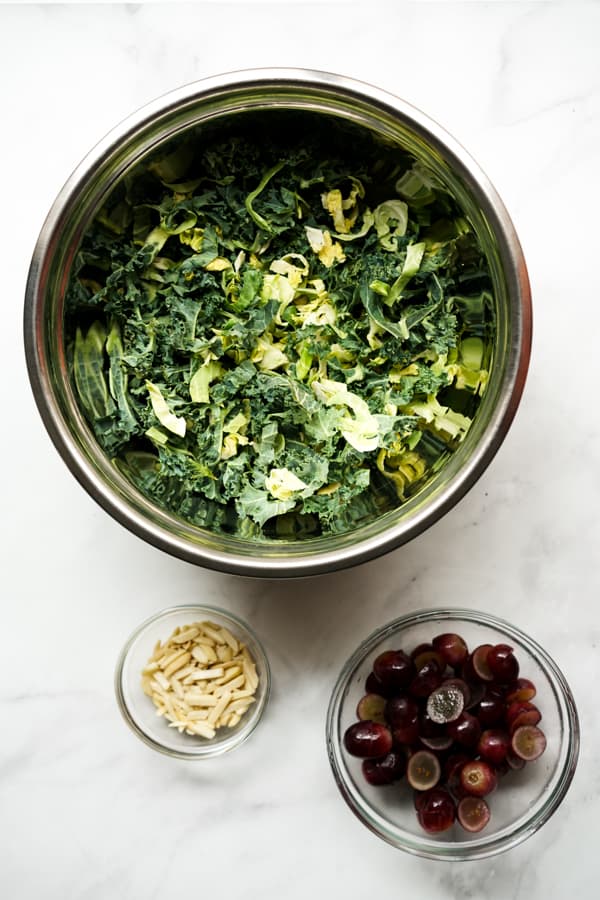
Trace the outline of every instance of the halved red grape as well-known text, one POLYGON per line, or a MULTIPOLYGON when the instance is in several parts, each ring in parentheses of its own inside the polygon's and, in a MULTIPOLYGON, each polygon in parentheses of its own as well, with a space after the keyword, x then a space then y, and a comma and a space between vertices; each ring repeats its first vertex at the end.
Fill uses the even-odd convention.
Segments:
POLYGON ((385 710, 385 716, 392 728, 394 741, 398 744, 413 744, 419 736, 419 709, 416 702, 411 698, 405 696, 391 697, 387 702, 385 710))
POLYGON ((393 750, 384 757, 372 759, 364 759, 362 765, 363 774, 367 782, 374 786, 382 786, 390 784, 398 780, 403 776, 406 769, 406 759, 405 754, 397 750, 393 750))
POLYGON ((474 747, 478 742, 481 732, 481 726, 476 717, 467 712, 463 712, 457 720, 449 723, 446 727, 447 732, 450 737, 458 743, 466 747, 474 747))
POLYGON ((510 738, 507 732, 499 729, 488 729, 482 732, 477 745, 477 753, 487 761, 493 764, 497 767, 503 763, 506 758, 507 753, 511 746, 510 738))
POLYGON ((351 755, 361 758, 375 758, 387 755, 392 750, 392 736, 390 730, 384 725, 370 721, 361 721, 350 726, 346 731, 344 737, 344 744, 346 749, 351 755))
POLYGON ((401 650, 388 650, 380 654, 375 660, 373 664, 373 670, 376 676, 386 689, 391 690, 401 690, 409 684, 415 673, 415 667, 413 662, 407 654, 401 650))
POLYGON ((490 819, 490 812, 489 807, 485 800, 481 797, 471 796, 465 796, 460 801, 457 808, 457 817, 459 822, 464 829, 472 833, 480 832, 488 823, 490 819))
POLYGON ((412 696, 422 699, 427 698, 431 692, 437 688, 442 682, 442 671, 437 661, 432 658, 423 664, 409 684, 408 690, 412 696))
POLYGON ((385 724, 384 711, 386 706, 386 702, 385 698, 378 694, 368 693, 362 697, 357 706, 357 716, 360 721, 372 721, 385 724))
POLYGON ((465 763, 470 761, 471 757, 462 752, 450 754, 444 763, 443 772, 444 779, 448 788, 453 791, 459 783, 460 779, 460 772, 465 763))
POLYGON ((478 681, 463 682, 467 685, 469 692, 469 698, 465 705, 466 709, 471 709, 477 706, 485 695, 486 689, 486 684, 482 682, 478 681))
POLYGON ((425 664, 433 660, 438 664, 441 673, 443 672, 446 666, 445 660, 443 658, 439 653, 432 649, 421 652, 419 655, 414 657, 414 662, 417 672, 423 668, 425 664))
POLYGON ((519 675, 519 664, 513 652, 513 648, 505 644, 499 644, 492 647, 487 654, 486 659, 487 665, 492 673, 494 680, 498 681, 504 684, 508 684, 514 681, 519 675))
POLYGON ((368 676, 365 683, 365 689, 366 693, 374 693, 386 697, 391 696, 391 691, 386 688, 372 670, 368 676))
POLYGON ((472 691, 470 686, 461 678, 453 677, 444 679, 442 685, 455 687, 463 693, 464 701, 464 708, 467 708, 471 704, 472 691))
POLYGON ((480 683, 480 680, 473 666, 472 654, 469 654, 462 665, 459 669, 459 672, 462 678, 472 687, 476 684, 480 683))
POLYGON ((413 649, 409 655, 413 661, 422 653, 427 651, 431 651, 433 648, 431 643, 420 643, 413 649))
POLYGON ((414 789, 424 791, 431 789, 437 784, 441 776, 441 768, 440 763, 436 755, 432 752, 428 750, 419 750, 410 757, 407 764, 406 775, 408 782, 414 789))
POLYGON ((412 746, 418 741, 419 737, 418 721, 413 724, 392 729, 393 742, 395 746, 412 746))
POLYGON ((525 678, 518 678, 515 683, 509 690, 506 695, 506 701, 509 703, 516 702, 531 701, 536 695, 536 689, 534 683, 525 678))
POLYGON ((434 738, 444 736, 446 735, 446 728, 444 725, 434 722, 428 715, 427 711, 423 711, 419 717, 419 737, 434 738))
POLYGON ((439 653, 447 664, 453 667, 461 666, 467 657, 468 653, 468 648, 466 643, 460 635, 452 633, 444 633, 434 637, 432 643, 433 649, 439 653))
POLYGON ((511 749, 516 756, 528 762, 538 759, 543 753, 546 748, 546 738, 543 732, 537 726, 531 725, 525 725, 516 729, 512 736, 511 743, 511 749))
POLYGON ((516 701, 509 705, 506 711, 505 718, 511 732, 524 725, 536 725, 540 722, 542 717, 538 707, 527 701, 520 702, 516 701))
POLYGON ((485 796, 492 792, 497 786, 497 776, 492 766, 483 760, 475 760, 467 762, 462 768, 460 775, 460 785, 466 793, 479 797, 485 796))
POLYGON ((424 794, 417 811, 418 820, 422 828, 429 833, 441 833, 451 827, 455 819, 456 811, 454 802, 448 792, 440 788, 431 790, 424 794))
POLYGON ((441 724, 445 724, 456 720, 462 714, 465 704, 465 696, 463 691, 457 687, 455 683, 446 681, 428 695, 426 707, 428 716, 434 722, 441 724))
POLYGON ((427 799, 428 793, 424 791, 414 790, 413 793, 413 801, 415 810, 418 812, 425 803, 427 799))
POLYGON ((476 715, 480 722, 485 727, 494 725, 501 721, 505 714, 505 702, 502 693, 490 687, 486 691, 479 703, 473 710, 473 714, 476 715))
POLYGON ((488 663, 488 655, 493 646, 489 644, 478 645, 471 655, 472 666, 475 673, 478 678, 484 681, 492 681, 494 676, 488 663))

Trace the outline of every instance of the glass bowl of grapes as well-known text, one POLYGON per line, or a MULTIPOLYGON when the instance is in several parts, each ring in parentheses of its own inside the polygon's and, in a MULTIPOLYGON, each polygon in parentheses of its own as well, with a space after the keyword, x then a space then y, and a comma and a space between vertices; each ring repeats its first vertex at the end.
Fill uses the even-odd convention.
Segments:
POLYGON ((356 816, 371 830, 392 845, 413 854, 434 859, 457 860, 485 858, 509 849, 535 833, 558 808, 568 789, 576 767, 579 748, 579 721, 572 693, 560 669, 544 649, 516 627, 489 614, 461 609, 434 609, 406 615, 378 629, 361 644, 346 663, 333 690, 327 717, 327 740, 330 763, 340 792, 356 816))

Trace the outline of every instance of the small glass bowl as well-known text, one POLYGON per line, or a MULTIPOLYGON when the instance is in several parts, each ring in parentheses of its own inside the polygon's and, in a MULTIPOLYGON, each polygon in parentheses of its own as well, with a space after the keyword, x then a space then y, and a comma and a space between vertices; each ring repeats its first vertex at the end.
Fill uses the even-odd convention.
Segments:
POLYGON ((117 699, 123 717, 137 736, 152 748, 167 755, 187 760, 208 758, 220 755, 239 746, 253 733, 266 707, 270 691, 270 667, 261 643, 250 627, 233 614, 210 606, 182 605, 163 610, 142 623, 129 638, 120 655, 115 672, 115 687, 117 699), (236 726, 217 729, 215 737, 211 739, 188 735, 170 727, 164 716, 158 716, 154 702, 142 691, 142 672, 153 652, 156 642, 167 640, 177 626, 181 627, 196 621, 209 621, 226 628, 247 648, 255 663, 259 681, 254 701, 236 726))
POLYGON ((515 846, 537 831, 555 811, 564 797, 574 774, 579 750, 579 724, 573 697, 564 677, 552 659, 536 642, 515 627, 490 615, 462 609, 435 609, 403 616, 380 628, 364 641, 345 664, 334 688, 328 709, 326 731, 329 758, 339 790, 351 809, 368 828, 392 845, 413 854, 433 859, 466 860, 492 856, 515 846), (538 760, 501 778, 497 790, 488 798, 491 814, 489 824, 479 833, 468 833, 457 823, 440 835, 430 835, 422 830, 417 820, 412 792, 405 779, 386 787, 373 787, 366 782, 361 771, 361 760, 349 755, 342 744, 345 731, 356 720, 356 705, 365 692, 365 681, 377 656, 386 649, 402 649, 409 652, 420 643, 430 642, 435 634, 454 631, 465 639, 470 650, 483 643, 511 645, 520 664, 520 675, 533 681, 538 691, 534 700, 542 714, 541 726, 547 738, 547 749, 538 760))

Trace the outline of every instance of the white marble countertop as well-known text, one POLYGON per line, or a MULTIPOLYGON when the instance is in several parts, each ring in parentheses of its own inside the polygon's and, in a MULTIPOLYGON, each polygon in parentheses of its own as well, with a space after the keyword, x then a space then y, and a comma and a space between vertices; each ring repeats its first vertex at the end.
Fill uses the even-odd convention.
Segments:
POLYGON ((598 280, 600 101, 600 3, 285 3, 0 6, 2 319, 0 324, 2 411, 2 573, 0 680, 0 895, 13 900, 142 900, 188 896, 288 900, 405 895, 425 900, 596 899, 599 890, 600 730, 598 723, 600 488, 598 402, 600 319, 598 280), (110 519, 77 485, 51 445, 33 405, 21 345, 22 298, 29 260, 43 218, 66 177, 89 148, 130 111, 175 86, 215 72, 259 65, 299 65, 350 74, 397 93, 429 113, 465 144, 494 182, 515 221, 529 265, 536 317, 529 382, 513 428, 489 469, 465 499, 437 525, 402 549, 354 570, 308 581, 269 583, 202 571, 151 548, 110 519), (403 612, 446 603, 499 613, 531 634, 555 657, 573 688, 582 720, 582 750, 576 778, 559 812, 527 843, 493 860, 453 865, 412 858, 370 835, 344 806, 331 777, 324 744, 324 716, 332 683, 349 652, 371 629, 403 612), (245 746, 223 759, 190 765, 158 755, 137 740, 121 720, 113 695, 113 666, 124 639, 142 619, 169 604, 204 600, 237 611, 253 623, 268 648, 275 686, 263 725, 245 746))

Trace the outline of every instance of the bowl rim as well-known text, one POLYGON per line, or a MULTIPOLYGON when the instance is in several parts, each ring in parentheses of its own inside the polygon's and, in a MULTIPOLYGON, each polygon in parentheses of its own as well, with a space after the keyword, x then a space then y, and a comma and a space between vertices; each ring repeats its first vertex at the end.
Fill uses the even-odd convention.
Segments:
MULTIPOLYGON (((456 139, 430 117, 401 98, 365 82, 335 74, 299 68, 264 68, 230 72, 210 77, 179 87, 141 107, 112 129, 85 157, 64 185, 51 208, 36 243, 27 280, 24 311, 25 354, 31 385, 41 417, 54 445, 79 483, 112 517, 147 542, 186 561, 229 573, 278 578, 311 575, 340 569, 373 559, 411 540, 449 511, 469 490, 489 465, 502 443, 518 407, 525 384, 531 348, 532 315, 530 287, 523 253, 515 230, 503 202, 482 169, 456 139), (241 544, 236 550, 222 549, 212 533, 200 531, 204 538, 194 542, 186 531, 187 526, 146 500, 137 505, 118 483, 114 487, 107 479, 108 461, 101 472, 86 453, 88 438, 70 426, 52 386, 44 320, 44 302, 51 257, 78 202, 89 203, 89 181, 100 172, 108 178, 119 178, 126 147, 132 155, 135 141, 150 140, 151 128, 170 122, 175 130, 174 117, 246 90, 263 97, 261 109, 269 107, 263 96, 270 90, 274 92, 313 90, 323 102, 343 104, 347 118, 353 103, 374 117, 390 116, 409 128, 447 161, 469 187, 491 225, 497 240, 510 298, 512 334, 506 350, 505 372, 485 432, 456 472, 409 510, 409 514, 373 531, 357 529, 354 538, 333 549, 320 547, 307 540, 281 549, 277 542, 265 543, 263 554, 241 544)), ((191 113, 186 126, 195 123, 191 113)))
POLYGON ((120 652, 116 663, 114 675, 114 688, 118 706, 123 718, 130 728, 146 745, 163 754, 175 758, 187 760, 197 760, 213 758, 233 750, 245 743, 254 732, 261 720, 269 700, 272 682, 271 668, 263 645, 253 628, 236 614, 222 608, 211 605, 199 604, 178 604, 161 610, 142 621, 130 634, 120 652), (182 613, 216 615, 230 623, 236 632, 243 639, 246 634, 253 642, 257 651, 255 663, 261 666, 261 676, 265 679, 264 691, 260 699, 252 709, 245 726, 222 741, 199 743, 188 751, 168 747, 148 734, 140 725, 128 706, 123 685, 125 667, 132 647, 150 626, 172 615, 182 613))
POLYGON ((572 692, 563 674, 551 656, 533 639, 520 629, 503 619, 488 613, 460 607, 445 607, 428 609, 405 614, 375 629, 355 650, 344 665, 332 690, 327 712, 325 734, 328 757, 335 781, 344 800, 356 817, 370 830, 389 844, 413 855, 431 859, 451 861, 464 861, 488 858, 513 848, 532 835, 552 816, 564 798, 574 776, 579 754, 580 738, 579 718, 572 692), (515 640, 526 649, 539 664, 550 683, 557 705, 563 729, 561 747, 564 751, 564 761, 553 792, 526 817, 522 816, 514 823, 503 828, 501 832, 463 842, 441 843, 422 836, 412 836, 391 825, 355 792, 351 790, 344 775, 345 768, 339 724, 342 703, 356 668, 381 641, 413 625, 436 621, 461 621, 487 626, 515 640))

